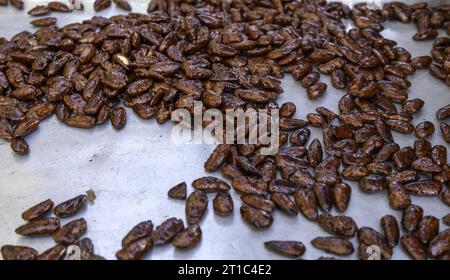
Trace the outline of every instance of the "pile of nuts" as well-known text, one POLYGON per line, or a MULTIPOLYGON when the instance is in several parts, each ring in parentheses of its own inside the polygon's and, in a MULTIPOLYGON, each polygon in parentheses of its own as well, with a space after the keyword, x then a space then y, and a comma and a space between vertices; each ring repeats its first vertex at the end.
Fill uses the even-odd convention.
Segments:
POLYGON ((87 224, 84 218, 77 219, 67 223, 62 226, 60 220, 74 216, 85 206, 87 201, 92 203, 94 201, 89 201, 88 195, 80 195, 76 197, 61 203, 54 207, 53 201, 48 199, 30 208, 22 213, 22 219, 28 222, 28 223, 18 227, 15 232, 20 235, 29 237, 44 236, 50 235, 57 244, 50 248, 39 254, 38 251, 30 247, 9 245, 2 246, 0 250, 4 260, 59 260, 65 257, 68 250, 67 259, 78 260, 103 260, 104 258, 94 254, 94 247, 92 241, 88 238, 79 239, 87 230, 87 224), (44 217, 53 210, 55 217, 44 217), (67 249, 71 244, 73 251, 67 249))
MULTIPOLYGON (((341 3, 321 0, 295 1, 284 0, 180 1, 152 0, 147 15, 133 13, 106 18, 98 17, 58 28, 51 22, 40 22, 45 26, 33 33, 23 31, 10 40, 0 39, 0 137, 9 142, 16 153, 25 154, 29 149, 24 137, 36 130, 40 122, 54 113, 67 126, 90 129, 109 120, 117 130, 126 124, 127 113, 120 102, 144 119, 156 118, 158 124, 167 121, 174 109, 182 108, 193 112, 194 101, 202 101, 206 108, 229 109, 280 109, 280 152, 274 156, 261 155, 262 144, 218 145, 204 165, 207 172, 220 170, 232 183, 213 177, 200 178, 191 183, 195 189, 186 200, 186 216, 189 227, 184 229, 183 222, 174 218, 154 230, 150 221, 139 224, 127 234, 117 255, 119 259, 138 259, 154 245, 171 242, 177 247, 193 247, 200 239, 201 231, 198 225, 208 205, 207 192, 217 192, 213 204, 216 214, 225 215, 233 211, 233 203, 227 191, 232 188, 242 195, 241 215, 245 222, 259 229, 266 229, 273 224, 272 212, 277 209, 288 215, 301 214, 335 237, 318 237, 311 242, 318 249, 338 255, 351 255, 355 250, 347 239, 357 235, 359 258, 368 259, 367 248, 374 245, 380 247, 382 259, 390 259, 398 241, 413 259, 450 259, 450 229, 440 231, 438 218, 425 216, 420 206, 411 204, 410 196, 437 196, 450 207, 450 167, 445 146, 431 144, 426 138, 434 133, 435 127, 429 120, 413 125, 413 117, 426 103, 419 99, 408 99, 409 75, 427 67, 434 76, 449 82, 450 38, 437 38, 431 56, 412 57, 408 51, 380 34, 384 20, 416 21, 418 31, 415 40, 436 39, 436 28, 449 27, 450 5, 430 8, 424 4, 407 5, 396 2, 384 5, 382 9, 372 9, 368 4, 358 4, 351 8, 341 3), (403 211, 402 227, 405 232, 400 239, 400 227, 393 216, 384 216, 380 222, 383 233, 368 227, 359 228, 350 216, 328 214, 332 208, 344 213, 350 201, 352 189, 344 180, 358 181, 360 190, 369 193, 386 192, 392 209, 403 211), (288 72, 305 88, 309 99, 318 99, 326 93, 327 85, 319 81, 322 74, 330 74, 333 87, 348 91, 340 100, 338 113, 321 106, 307 116, 307 120, 295 119, 296 105, 290 102, 278 106, 276 97, 283 92, 280 79, 288 72), (417 136, 414 147, 399 147, 391 131, 417 136), (322 128, 323 139, 310 140, 309 126, 322 128), (346 32, 344 19, 351 19, 356 27, 346 32)), ((273 241, 264 244, 271 250, 290 256, 301 256, 306 249, 300 241, 273 241)), ((185 199, 187 186, 182 183, 169 191, 169 197, 185 199)), ((450 144, 450 125, 443 121, 440 126, 443 139, 450 144)), ((450 104, 437 111, 437 118, 442 121, 450 117, 450 104)), ((96 1, 102 7, 110 6, 111 1, 96 1)))

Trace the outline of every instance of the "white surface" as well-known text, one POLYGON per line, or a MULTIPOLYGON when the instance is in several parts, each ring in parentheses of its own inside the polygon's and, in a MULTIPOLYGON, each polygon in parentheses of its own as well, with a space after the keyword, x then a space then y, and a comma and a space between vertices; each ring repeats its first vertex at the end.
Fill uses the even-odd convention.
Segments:
MULTIPOLYGON (((182 181, 190 183, 195 179, 206 174, 203 170, 203 164, 215 146, 193 145, 176 145, 170 142, 171 122, 159 126, 155 120, 142 120, 129 111, 127 126, 121 131, 115 131, 109 124, 89 130, 72 129, 61 124, 54 117, 42 122, 38 131, 27 138, 32 152, 26 157, 13 155, 7 142, 0 142, 0 233, 0 244, 16 244, 32 246, 41 252, 54 244, 51 238, 26 238, 15 234, 13 230, 24 222, 19 217, 25 209, 47 198, 59 203, 93 188, 97 196, 97 201, 72 219, 83 217, 89 222, 87 235, 95 244, 95 253, 111 259, 120 247, 121 239, 131 227, 144 220, 151 219, 155 225, 172 216, 184 219, 184 202, 167 199, 166 193, 170 187, 182 181)), ((283 258, 265 250, 263 241, 277 239, 301 240, 307 247, 304 259, 314 259, 326 254, 312 247, 309 242, 315 237, 329 235, 302 216, 288 217, 277 211, 274 215, 274 222, 271 228, 265 231, 255 231, 242 222, 239 211, 240 199, 232 190, 235 206, 234 215, 224 218, 213 214, 211 196, 209 209, 201 223, 203 238, 197 247, 189 251, 176 250, 170 245, 153 249, 147 258, 154 259, 268 259, 283 258)), ((422 111, 415 115, 414 125, 427 119, 435 123, 436 132, 429 140, 434 144, 444 144, 434 115, 438 108, 450 102, 450 89, 429 75, 428 71, 419 71, 409 78, 413 85, 409 92, 410 98, 422 98, 427 102, 422 111)), ((353 216, 359 226, 371 226, 380 231, 379 220, 384 214, 393 214, 400 220, 400 213, 389 209, 386 193, 370 195, 361 193, 354 184, 351 204, 345 215, 353 216)), ((316 107, 325 106, 337 112, 337 102, 344 93, 330 87, 324 96, 315 101, 308 100, 304 88, 287 76, 283 81, 285 92, 277 102, 293 101, 297 106, 297 117, 303 118, 316 107)), ((413 43, 411 38, 415 31, 415 26, 388 22, 384 35, 395 40, 412 52, 413 56, 429 55, 432 42, 413 43)), ((25 29, 32 30, 29 16, 10 8, 0 7, 0 36, 8 38, 25 29)), ((414 198, 412 202, 423 206, 426 215, 433 215, 440 218, 450 211, 438 198, 414 198)), ((75 12, 71 14, 51 14, 57 17, 59 26, 91 17, 93 13, 90 4, 85 2, 85 12, 75 12)), ((416 138, 412 134, 407 136, 393 132, 400 146, 411 145, 416 138)), ((406 257, 399 245, 394 251, 394 259, 402 259, 406 257)), ((112 8, 98 14, 104 16, 110 16, 122 11, 112 8)), ((146 4, 133 3, 134 11, 145 12, 146 4)), ((320 129, 311 128, 314 137, 321 138, 320 129)), ((25 11, 33 7, 36 2, 28 1, 25 11)), ((324 81, 329 82, 329 77, 325 75, 324 81)), ((353 240, 356 249, 357 241, 353 240)), ((349 258, 357 258, 355 254, 349 258)))

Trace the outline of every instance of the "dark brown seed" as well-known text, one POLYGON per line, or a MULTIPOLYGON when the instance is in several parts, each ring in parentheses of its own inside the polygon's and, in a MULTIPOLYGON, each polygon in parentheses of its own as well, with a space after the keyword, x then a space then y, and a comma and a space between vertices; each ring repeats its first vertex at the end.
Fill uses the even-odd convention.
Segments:
POLYGON ((290 199, 288 195, 279 192, 275 192, 270 195, 271 199, 274 203, 277 209, 289 216, 296 216, 298 213, 298 209, 294 202, 290 199))
POLYGON ((87 225, 86 221, 82 218, 81 219, 75 220, 66 224, 63 226, 53 234, 53 238, 55 242, 65 244, 72 244, 76 242, 86 231, 87 229, 87 225))
POLYGON ((112 1, 110 0, 96 0, 94 3, 94 10, 97 12, 101 11, 110 7, 112 3, 112 1))
POLYGON ((450 214, 448 214, 442 218, 444 224, 448 226, 450 226, 450 214))
POLYGON ((408 100, 403 103, 402 108, 403 112, 413 114, 419 111, 423 107, 424 103, 424 101, 420 99, 411 99, 413 100, 408 100))
POLYGON ((296 241, 279 241, 275 240, 273 241, 269 241, 264 243, 265 247, 270 250, 278 254, 284 255, 284 256, 296 258, 300 257, 305 253, 306 249, 302 242, 296 241))
POLYGON ((428 255, 426 247, 425 247, 415 235, 411 234, 406 234, 402 236, 401 241, 402 248, 415 260, 423 260, 427 259, 428 255))
POLYGON ((419 225, 418 236, 421 242, 425 244, 429 243, 439 232, 439 219, 433 216, 424 216, 419 225))
POLYGON ((417 158, 426 157, 430 157, 431 153, 432 146, 430 142, 425 139, 421 138, 419 139, 417 139, 414 143, 414 149, 415 155, 417 158))
POLYGON ((219 144, 214 150, 208 159, 205 163, 204 167, 206 171, 210 172, 214 172, 218 170, 219 170, 220 166, 226 161, 230 153, 230 146, 225 144, 219 144))
POLYGON ((16 138, 18 138, 26 136, 30 134, 35 131, 38 127, 40 122, 36 119, 26 119, 22 121, 21 121, 16 128, 13 135, 16 138))
POLYGON ((440 192, 442 188, 441 184, 435 181, 427 180, 423 180, 425 181, 418 181, 409 183, 404 185, 404 187, 407 193, 411 195, 420 196, 437 196, 440 192))
POLYGON ((334 206, 338 212, 345 212, 349 204, 351 197, 351 188, 348 184, 344 183, 338 183, 334 185, 333 185, 331 189, 332 200, 334 206))
POLYGON ((307 94, 310 99, 316 99, 323 95, 327 89, 327 85, 324 83, 319 82, 307 88, 307 94))
POLYGON ((418 69, 422 69, 428 67, 432 62, 432 58, 429 56, 419 56, 421 57, 417 57, 411 60, 411 65, 415 67, 414 68, 418 69))
POLYGON ((11 143, 11 147, 14 152, 19 155, 24 155, 28 153, 29 151, 29 147, 26 141, 22 138, 14 138, 14 139, 11 143))
POLYGON ((398 244, 400 236, 400 231, 398 223, 395 217, 391 215, 384 215, 380 220, 380 225, 383 231, 384 235, 385 238, 389 246, 393 248, 398 244))
POLYGON ((389 183, 388 189, 388 193, 389 203, 390 207, 395 210, 402 210, 409 206, 411 203, 411 199, 410 197, 404 188, 399 182, 394 181, 389 183))
POLYGON ((232 198, 229 193, 222 192, 218 192, 213 200, 213 208, 216 214, 220 215, 221 216, 226 216, 232 213, 234 207, 232 198))
POLYGON ((125 126, 127 118, 126 110, 122 107, 120 107, 113 109, 111 112, 111 123, 114 128, 119 129, 123 128, 125 126))
POLYGON ((194 224, 198 224, 205 213, 206 210, 208 205, 208 199, 204 191, 202 191, 197 190, 192 193, 189 196, 186 201, 185 211, 188 224, 192 225, 194 224))
MULTIPOLYGON (((302 78, 300 82, 303 87, 305 88, 309 88, 317 83, 320 79, 320 75, 318 72, 314 71, 302 78)), ((321 86, 322 90, 324 87, 325 86, 321 86)), ((326 89, 325 87, 325 89, 324 92, 326 89)))
POLYGON ((299 190, 295 192, 295 202, 298 208, 303 215, 307 218, 313 221, 317 219, 318 215, 318 208, 316 200, 316 197, 313 190, 309 188, 305 189, 299 190))
POLYGON ((151 237, 144 237, 134 242, 123 248, 116 253, 116 256, 118 260, 138 260, 142 258, 152 247, 153 246, 153 242, 151 237))
POLYGON ((123 10, 127 11, 131 11, 132 9, 132 8, 128 1, 124 0, 114 0, 114 2, 116 5, 118 7, 123 10))
POLYGON ((339 255, 346 256, 353 254, 354 250, 354 248, 352 243, 342 238, 336 237, 317 237, 311 241, 311 244, 315 247, 328 253, 339 255))
POLYGON ((37 257, 37 260, 61 260, 65 254, 66 252, 66 247, 63 245, 58 244, 53 247, 50 248, 45 251, 37 257))
POLYGON ((192 225, 178 233, 172 241, 173 246, 180 249, 186 249, 194 247, 197 245, 201 238, 202 233, 201 228, 197 225, 192 225))
POLYGON ((64 122, 67 125, 73 127, 82 128, 86 129, 94 127, 96 124, 96 118, 91 116, 79 115, 78 116, 74 116, 66 119, 64 122))
POLYGON ((342 172, 342 176, 346 179, 349 180, 359 180, 363 178, 369 174, 369 172, 366 167, 358 165, 352 165, 345 167, 342 172))
POLYGON ((418 228, 419 224, 423 217, 423 209, 419 206, 411 204, 406 208, 403 211, 402 220, 402 224, 405 230, 409 232, 413 232, 414 231, 418 228))
POLYGON ((436 113, 436 115, 437 119, 442 121, 450 117, 450 104, 447 105, 439 109, 436 113))
POLYGON ((397 169, 403 170, 409 167, 411 164, 414 158, 414 150, 410 147, 405 147, 393 154, 392 158, 397 169))
POLYGON ((392 157, 400 148, 398 144, 396 143, 391 143, 383 146, 375 157, 373 161, 374 162, 385 162, 389 161, 392 157))
POLYGON ((47 6, 40 5, 36 6, 30 10, 28 12, 29 15, 34 16, 42 16, 48 14, 50 10, 48 6, 47 6))
POLYGON ((287 102, 283 104, 282 105, 279 112, 280 117, 289 118, 293 117, 295 115, 296 111, 296 107, 294 103, 290 102, 287 102))
POLYGON ((246 223, 258 229, 265 229, 271 226, 273 222, 273 218, 270 214, 266 212, 246 205, 242 205, 240 209, 240 212, 242 217, 246 223))
POLYGON ((192 186, 197 190, 203 191, 206 192, 219 192, 226 191, 230 189, 230 186, 224 181, 214 177, 209 176, 205 177, 202 177, 197 179, 192 182, 192 186))
POLYGON ((290 140, 290 143, 295 146, 304 146, 308 141, 311 133, 309 129, 305 128, 300 128, 292 133, 289 140, 290 140))
POLYGON ((439 166, 444 166, 447 162, 447 149, 445 146, 439 145, 437 145, 433 147, 431 151, 431 159, 439 166))
POLYGON ((310 165, 315 167, 319 163, 322 161, 323 155, 323 151, 322 146, 319 140, 318 139, 314 139, 309 146, 307 151, 307 155, 308 161, 310 165))
POLYGON ((23 212, 21 216, 22 218, 23 219, 27 221, 31 221, 41 217, 52 209, 54 205, 53 201, 50 199, 48 199, 30 208, 23 212))
POLYGON ((421 138, 425 138, 430 136, 434 133, 435 129, 433 123, 429 122, 428 120, 417 125, 414 130, 417 137, 421 138))
POLYGON ((273 212, 275 208, 275 207, 274 203, 270 200, 266 199, 264 196, 251 194, 247 194, 242 196, 241 195, 241 200, 248 205, 257 209, 262 210, 266 212, 273 212))
POLYGON ((54 210, 54 214, 58 217, 62 218, 66 218, 74 215, 86 204, 87 196, 85 195, 80 195, 76 197, 61 203, 56 206, 54 210))
POLYGON ((153 223, 149 220, 140 223, 133 227, 126 235, 122 240, 122 247, 126 247, 130 245, 132 243, 142 238, 151 236, 153 229, 153 223))
POLYGON ((329 233, 344 237, 353 237, 358 229, 356 223, 351 217, 342 215, 338 216, 333 216, 329 214, 322 214, 318 216, 317 221, 322 229, 329 233))
POLYGON ((65 4, 61 2, 53 1, 54 2, 50 2, 47 4, 50 10, 56 12, 72 12, 72 9, 71 9, 65 4))
POLYGON ((429 253, 434 257, 440 256, 441 255, 450 250, 450 229, 446 229, 438 234, 430 243, 429 246, 429 253))
POLYGON ((183 200, 185 200, 187 196, 187 186, 185 182, 181 182, 183 183, 180 183, 171 188, 168 192, 168 196, 171 198, 183 200))
POLYGON ((385 239, 382 234, 373 229, 369 227, 363 227, 358 230, 357 237, 359 242, 369 246, 374 245, 378 246, 380 249, 381 257, 386 260, 391 259, 393 253, 392 249, 389 245, 385 239))
POLYGON ((447 205, 450 206, 450 189, 449 187, 445 187, 443 191, 442 191, 440 195, 440 199, 447 205))
POLYGON ((184 225, 182 219, 170 218, 166 220, 162 223, 162 224, 156 227, 153 231, 151 235, 152 235, 153 244, 156 246, 157 245, 163 245, 168 243, 172 241, 172 240, 180 231, 184 229, 184 225))
POLYGON ((316 114, 310 113, 308 114, 307 115, 307 119, 310 125, 317 127, 320 127, 324 125, 325 124, 325 120, 320 114, 316 114))
POLYGON ((39 253, 34 249, 29 247, 21 246, 5 245, 0 248, 2 258, 5 260, 34 260, 38 257, 39 253))
POLYGON ((55 25, 57 21, 57 18, 53 17, 45 17, 47 18, 42 18, 34 20, 30 22, 31 24, 37 27, 44 27, 48 26, 55 25))
POLYGON ((320 209, 325 212, 329 212, 330 211, 332 206, 331 195, 330 187, 328 185, 321 183, 315 183, 313 187, 313 191, 314 191, 316 197, 317 203, 320 209))
POLYGON ((450 125, 444 122, 443 122, 440 124, 441 134, 445 142, 450 143, 450 125))
POLYGON ((49 218, 45 219, 38 219, 30 222, 17 228, 15 231, 18 234, 26 236, 39 235, 46 235, 51 234, 60 228, 60 223, 59 219, 55 218, 49 218))
POLYGON ((369 173, 378 174, 380 174, 386 176, 390 175, 392 172, 392 166, 387 163, 371 163, 366 166, 366 167, 369 173))
POLYGON ((91 239, 89 238, 83 238, 75 243, 74 245, 78 246, 80 249, 80 254, 81 260, 90 260, 94 253, 94 246, 91 239))

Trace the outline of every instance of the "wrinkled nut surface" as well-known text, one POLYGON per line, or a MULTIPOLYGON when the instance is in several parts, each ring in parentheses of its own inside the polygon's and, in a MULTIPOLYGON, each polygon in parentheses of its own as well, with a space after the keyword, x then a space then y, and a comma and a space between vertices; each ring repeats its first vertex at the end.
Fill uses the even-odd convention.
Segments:
POLYGON ((5 260, 34 260, 38 257, 39 253, 34 249, 29 247, 21 246, 5 245, 0 248, 2 258, 5 260))
POLYGON ((48 199, 30 208, 23 212, 21 216, 23 220, 30 221, 34 220, 38 218, 39 218, 47 213, 52 209, 54 204, 52 200, 48 199))
POLYGON ((154 246, 166 244, 172 241, 172 240, 176 235, 179 232, 184 229, 184 224, 182 220, 180 219, 173 218, 169 218, 155 228, 151 234, 154 246))
POLYGON ((222 192, 218 192, 220 193, 217 193, 213 200, 213 206, 214 212, 220 216, 227 216, 233 212, 234 206, 232 198, 230 194, 228 193, 222 192))
POLYGON ((81 218, 68 223, 63 226, 59 229, 53 234, 53 238, 55 242, 65 244, 72 244, 74 243, 86 232, 87 228, 87 222, 83 219, 85 218, 81 218))
POLYGON ((46 235, 51 234, 56 231, 60 228, 60 220, 57 218, 45 218, 41 219, 37 219, 30 222, 17 228, 15 231, 18 234, 26 236, 37 235, 46 235))
POLYGON ((189 225, 191 225, 198 224, 204 215, 206 211, 208 204, 208 197, 207 197, 205 192, 197 190, 190 194, 186 201, 185 211, 186 213, 186 218, 189 225))
POLYGON ((87 200, 87 196, 85 195, 80 195, 76 197, 61 203, 54 207, 54 213, 57 217, 64 218, 70 217, 76 214, 79 210, 85 206, 87 200))
POLYGON ((172 241, 172 245, 176 247, 176 248, 185 249, 191 248, 197 245, 201 238, 202 233, 201 228, 197 225, 192 225, 178 233, 172 241))
POLYGON ((153 241, 151 237, 145 237, 131 243, 117 252, 116 256, 118 260, 138 260, 142 258, 152 247, 153 245, 153 241))
POLYGON ((153 224, 149 219, 148 221, 144 221, 139 223, 130 230, 122 240, 122 247, 125 247, 137 240, 142 238, 146 236, 151 236, 151 234, 153 230, 153 224))
POLYGON ((353 244, 345 239, 337 237, 317 237, 311 241, 311 244, 315 247, 328 253, 339 255, 347 256, 353 254, 354 250, 353 244))
POLYGON ((59 260, 63 258, 66 252, 66 248, 67 249, 64 245, 59 244, 48 249, 42 253, 37 257, 37 260, 59 260))
POLYGON ((265 229, 271 226, 273 222, 273 220, 272 216, 268 213, 262 210, 257 209, 250 206, 245 205, 241 205, 240 212, 243 219, 246 223, 258 229, 265 229))
POLYGON ((300 257, 305 253, 306 249, 302 242, 296 241, 280 241, 274 240, 272 241, 268 241, 264 243, 265 247, 270 250, 278 254, 284 255, 284 256, 296 258, 300 257))

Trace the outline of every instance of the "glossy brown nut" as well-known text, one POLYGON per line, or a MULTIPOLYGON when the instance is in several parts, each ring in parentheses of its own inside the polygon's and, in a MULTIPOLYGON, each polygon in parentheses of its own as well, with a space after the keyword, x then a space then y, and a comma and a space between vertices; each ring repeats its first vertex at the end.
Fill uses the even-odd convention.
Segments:
POLYGON ((331 193, 330 187, 328 185, 321 183, 315 183, 313 186, 313 190, 316 197, 317 203, 320 209, 325 212, 329 212, 330 211, 332 206, 331 193))
POLYGON ((264 243, 265 247, 270 250, 278 254, 284 255, 284 256, 296 258, 300 257, 305 253, 306 249, 302 242, 296 241, 284 241, 272 240, 274 241, 269 241, 264 243))
POLYGON ((414 231, 418 228, 419 224, 423 217, 423 209, 419 206, 411 204, 403 210, 402 220, 402 224, 405 230, 409 232, 413 232, 414 231))
POLYGON ((380 225, 383 231, 384 235, 385 238, 389 246, 394 247, 398 244, 400 236, 400 230, 398 224, 398 223, 395 217, 391 215, 384 215, 380 220, 380 225))
POLYGON ((277 192, 275 192, 270 195, 270 199, 275 203, 276 208, 285 214, 291 216, 296 216, 298 213, 298 209, 295 203, 289 197, 289 196, 283 193, 277 192))
POLYGON ((279 113, 280 117, 290 118, 294 116, 296 112, 296 107, 294 103, 290 102, 285 102, 287 103, 283 103, 280 109, 279 113))
POLYGON ((37 260, 61 260, 64 256, 66 252, 66 247, 63 245, 59 244, 48 249, 42 253, 37 257, 37 260))
POLYGON ((205 176, 207 177, 202 177, 197 179, 192 182, 192 186, 197 190, 198 190, 206 192, 219 192, 226 191, 230 189, 230 186, 224 181, 218 178, 213 177, 209 176, 205 176))
POLYGON ((325 120, 320 114, 316 114, 310 113, 308 114, 307 115, 307 119, 310 125, 317 127, 320 127, 324 125, 325 124, 325 120))
POLYGON ((426 157, 422 157, 415 160, 411 163, 411 167, 415 170, 420 172, 431 173, 438 173, 442 171, 442 167, 435 163, 431 158, 426 157))
POLYGON ((395 210, 400 210, 404 209, 410 205, 411 203, 411 199, 409 195, 401 184, 395 181, 389 183, 388 189, 388 193, 389 203, 390 207, 395 210))
POLYGON ((384 162, 389 161, 392 157, 400 148, 398 144, 396 143, 391 143, 383 146, 373 160, 373 162, 384 162))
POLYGON ((75 116, 65 119, 64 123, 67 125, 72 127, 83 128, 85 129, 94 127, 96 124, 96 118, 91 116, 78 115, 80 116, 75 116))
POLYGON ((230 153, 230 146, 225 144, 219 144, 214 150, 208 159, 205 163, 204 167, 206 171, 210 172, 214 172, 218 170, 219 170, 220 166, 226 161, 230 153))
POLYGON ((450 125, 444 122, 443 121, 440 125, 441 134, 445 142, 450 143, 450 125))
POLYGON ((120 107, 116 108, 111 111, 111 123, 114 128, 119 129, 123 128, 125 126, 127 118, 126 110, 124 108, 120 107))
POLYGON ((131 11, 132 9, 132 8, 128 1, 124 0, 114 0, 114 2, 116 5, 118 7, 123 10, 127 11, 131 11))
POLYGON ((262 210, 266 212, 273 212, 275 209, 275 204, 270 200, 265 198, 264 196, 252 194, 248 194, 241 196, 241 200, 248 205, 257 209, 262 210))
POLYGON ((177 234, 172 241, 173 246, 180 249, 186 249, 194 247, 197 245, 201 238, 202 232, 199 226, 197 225, 192 225, 177 234))
POLYGON ((185 200, 187 196, 187 186, 185 182, 181 182, 173 187, 168 191, 168 196, 171 198, 183 200, 185 200))
POLYGON ((38 127, 40 122, 36 119, 26 119, 22 121, 21 121, 16 128, 13 134, 13 137, 18 138, 26 136, 30 134, 35 131, 38 127))
POLYGON ((66 224, 63 226, 53 234, 53 238, 55 242, 65 244, 72 244, 76 242, 86 231, 87 229, 87 225, 86 221, 82 218, 81 219, 75 220, 66 224))
POLYGON ((345 212, 349 204, 351 197, 351 187, 347 184, 343 183, 339 183, 334 185, 331 189, 331 192, 333 204, 337 211, 341 212, 345 212))
POLYGON ((202 191, 197 190, 192 193, 189 196, 186 201, 185 211, 188 224, 192 225, 194 224, 198 224, 205 213, 206 210, 208 205, 208 199, 204 191, 202 191))
POLYGON ((446 230, 440 232, 429 244, 429 252, 433 257, 437 257, 450 250, 450 229, 446 229, 446 230))
POLYGON ((343 179, 344 178, 348 180, 359 180, 363 178, 369 174, 369 172, 366 167, 358 165, 352 165, 345 167, 342 172, 343 179))
POLYGON ((448 226, 450 225, 450 214, 448 214, 442 218, 443 223, 448 226))
POLYGON ((437 119, 442 121, 450 117, 450 104, 449 104, 445 106, 440 108, 436 113, 436 115, 437 119))
POLYGON ((148 221, 144 221, 138 224, 131 229, 122 240, 122 247, 126 247, 132 243, 142 238, 151 236, 153 229, 153 224, 149 219, 148 221))
POLYGON ((421 57, 417 57, 411 60, 411 65, 415 67, 417 69, 422 69, 428 67, 432 62, 432 58, 429 56, 419 56, 421 57))
POLYGON ((353 244, 345 239, 337 237, 317 237, 311 241, 311 244, 316 248, 324 251, 327 253, 329 253, 337 255, 347 256, 353 254, 354 250, 353 244))
POLYGON ((386 260, 391 259, 393 253, 392 249, 382 234, 375 230, 369 227, 363 227, 358 230, 357 237, 359 242, 369 246, 374 245, 378 246, 380 249, 381 257, 386 260))
POLYGON ((2 258, 5 260, 34 260, 38 257, 39 253, 34 249, 29 247, 21 246, 5 245, 0 248, 2 258))
POLYGON ((347 83, 347 77, 344 72, 340 69, 338 69, 331 72, 331 80, 333 87, 335 87, 337 89, 342 89, 346 87, 347 83))
POLYGON ((416 98, 417 99, 408 100, 404 102, 402 106, 402 110, 403 112, 413 114, 421 110, 424 105, 424 101, 416 98))
POLYGON ((153 246, 153 242, 151 237, 144 237, 134 242, 123 248, 116 253, 116 256, 118 260, 138 260, 142 258, 152 247, 153 246))
POLYGON ((323 95, 327 89, 327 85, 324 83, 318 82, 320 83, 316 83, 307 88, 307 94, 310 99, 316 99, 323 95))
POLYGON ((47 18, 42 18, 34 20, 30 22, 33 26, 40 27, 44 27, 48 26, 55 25, 57 21, 57 18, 53 17, 45 17, 47 18))
POLYGON ((333 216, 329 214, 322 214, 318 216, 317 221, 322 229, 329 233, 344 237, 353 237, 358 229, 356 223, 351 217, 342 215, 338 216, 333 216))
POLYGON ((431 151, 431 158, 438 166, 442 166, 447 163, 447 149, 445 146, 439 145, 437 145, 433 147, 431 151))
POLYGON ((18 234, 26 236, 45 235, 51 234, 56 231, 60 228, 60 220, 56 218, 45 218, 41 219, 38 219, 30 222, 17 228, 16 228, 15 232, 18 234))
MULTIPOLYGON (((302 78, 300 82, 301 84, 304 88, 308 88, 316 84, 320 79, 320 75, 318 72, 314 71, 302 78)), ((322 87, 323 89, 323 86, 322 87)))
POLYGON ((240 209, 240 212, 243 219, 246 223, 256 228, 257 229, 265 229, 271 226, 273 222, 273 218, 270 214, 266 212, 246 205, 242 205, 240 209))
POLYGON ((418 181, 409 183, 404 185, 406 192, 412 195, 419 196, 436 196, 441 192, 442 188, 441 184, 435 181, 427 180, 423 180, 425 181, 418 181))
POLYGON ((402 236, 401 241, 402 248, 415 260, 423 260, 427 259, 428 255, 427 249, 414 234, 406 234, 402 236))
POLYGON ((53 201, 50 199, 48 199, 30 208, 23 212, 21 216, 22 218, 23 219, 27 221, 31 221, 41 217, 52 209, 54 205, 53 201))
POLYGON ((61 2, 53 1, 51 3, 50 1, 47 5, 51 11, 60 12, 72 12, 72 9, 71 9, 65 4, 61 2))
POLYGON ((30 10, 28 12, 29 15, 34 16, 42 16, 47 14, 51 11, 50 10, 48 6, 39 5, 37 6, 36 6, 30 10))
POLYGON ((378 174, 386 176, 390 175, 392 172, 392 167, 388 163, 384 163, 380 162, 382 163, 371 163, 366 166, 366 168, 369 173, 378 174))
POLYGON ((309 129, 307 128, 301 128, 297 130, 296 130, 291 134, 290 138, 290 142, 292 145, 299 146, 304 146, 308 141, 311 133, 309 129))
POLYGON ((421 138, 419 139, 417 139, 414 143, 414 149, 415 155, 417 158, 426 157, 430 157, 432 146, 430 142, 425 139, 421 138))
POLYGON ((428 120, 417 125, 414 131, 415 131, 416 136, 420 138, 425 138, 430 136, 434 133, 435 129, 433 123, 429 122, 428 120))
POLYGON ((439 232, 439 219, 433 216, 424 216, 419 225, 418 236, 421 242, 425 244, 429 243, 439 232))
POLYGON ((56 206, 55 205, 54 213, 57 217, 64 218, 66 218, 75 215, 85 204, 87 200, 87 196, 85 195, 79 195, 79 196, 61 203, 56 206))
POLYGON ((29 147, 27 142, 22 138, 14 138, 14 139, 11 143, 11 147, 14 152, 19 155, 24 155, 28 153, 29 151, 29 147))
POLYGON ((110 7, 112 3, 112 1, 110 0, 96 0, 94 3, 94 10, 97 12, 104 10, 110 7))
POLYGON ((395 153, 392 157, 393 160, 396 167, 401 170, 405 169, 409 167, 413 161, 414 157, 414 150, 410 147, 404 147, 395 153))
POLYGON ((229 194, 229 193, 222 192, 218 192, 213 200, 213 208, 216 214, 217 214, 221 216, 226 216, 232 213, 233 211, 234 206, 232 198, 229 194))
POLYGON ((172 240, 180 231, 184 229, 184 224, 182 220, 174 218, 170 218, 166 220, 161 224, 154 229, 151 235, 152 237, 153 243, 155 246, 158 245, 163 245, 168 243, 172 241, 172 240))

